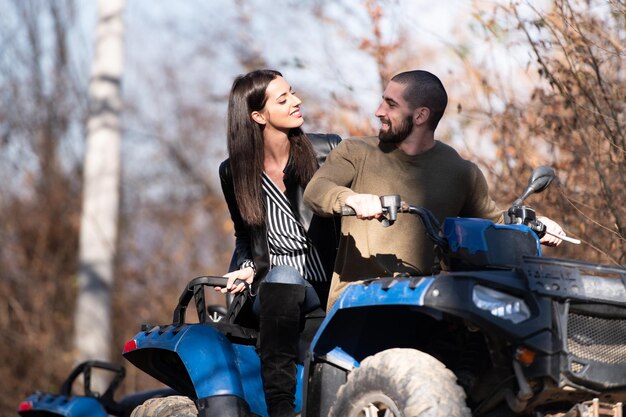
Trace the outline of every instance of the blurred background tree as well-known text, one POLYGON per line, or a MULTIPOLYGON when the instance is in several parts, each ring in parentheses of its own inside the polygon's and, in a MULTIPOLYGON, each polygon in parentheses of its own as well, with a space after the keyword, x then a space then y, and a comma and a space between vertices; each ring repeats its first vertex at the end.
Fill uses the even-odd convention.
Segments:
POLYGON ((531 7, 524 9, 513 5, 497 7, 492 14, 479 16, 486 37, 503 37, 511 48, 520 43, 529 48, 528 72, 533 75, 521 93, 518 80, 510 80, 508 84, 519 89, 501 88, 502 78, 489 78, 482 68, 477 69, 476 84, 480 86, 479 103, 490 103, 489 107, 474 106, 471 111, 483 115, 482 133, 490 136, 495 146, 492 158, 481 158, 490 169, 494 186, 509 201, 523 187, 529 172, 536 166, 542 164, 554 166, 559 176, 558 187, 535 199, 541 212, 559 221, 568 233, 583 240, 582 246, 566 245, 546 253, 624 266, 626 253, 625 228, 626 210, 624 189, 626 170, 625 160, 626 144, 626 7, 623 1, 589 1, 555 0, 547 12, 531 7))
MULTIPOLYGON (((228 90, 235 76, 257 67, 274 67, 284 73, 302 98, 308 131, 336 132, 344 136, 376 133, 378 123, 373 115, 389 74, 420 67, 439 74, 447 88, 451 101, 438 138, 454 145, 467 157, 478 161, 488 175, 494 199, 505 208, 523 188, 532 168, 543 163, 556 166, 560 180, 558 186, 528 201, 585 242, 579 247, 564 245, 545 254, 624 265, 624 177, 625 87, 624 57, 626 8, 623 1, 560 0, 515 4, 477 0, 438 5, 425 1, 391 0, 344 0, 307 3, 277 0, 270 7, 260 0, 191 1, 168 6, 166 2, 127 0, 123 84, 121 201, 113 299, 113 360, 126 366, 128 373, 121 392, 153 387, 156 382, 127 365, 117 353, 142 322, 167 323, 183 285, 193 276, 225 273, 232 249, 232 226, 217 183, 217 165, 225 156, 225 115, 228 90)), ((0 297, 0 378, 7 382, 0 389, 0 415, 12 415, 20 399, 35 389, 56 391, 76 359, 72 341, 77 290, 79 228, 88 103, 87 95, 96 13, 92 5, 72 0, 0 0, 0 297)))
MULTIPOLYGON (((122 133, 121 121, 124 30, 124 0, 99 0, 98 5, 98 18, 95 47, 88 92, 90 105, 87 121, 87 127, 79 243, 79 255, 78 285, 74 318, 74 339, 75 361, 81 362, 95 358, 105 361, 111 361, 112 327, 112 298, 115 281, 115 256, 117 252, 118 217, 120 196, 121 157, 120 153, 122 133)), ((105 392, 110 380, 99 373, 92 378, 93 385, 100 392, 105 392)))
POLYGON ((78 233, 82 168, 80 152, 70 138, 83 136, 87 102, 84 74, 80 72, 69 42, 76 27, 76 9, 72 2, 2 2, 0 33, 0 194, 0 297, 2 301, 0 332, 2 351, 0 357, 0 377, 4 382, 0 399, 0 413, 7 415, 15 412, 15 401, 27 391, 26 386, 47 388, 61 379, 72 361, 72 338, 60 335, 71 335, 75 290, 74 275, 77 269, 78 233))

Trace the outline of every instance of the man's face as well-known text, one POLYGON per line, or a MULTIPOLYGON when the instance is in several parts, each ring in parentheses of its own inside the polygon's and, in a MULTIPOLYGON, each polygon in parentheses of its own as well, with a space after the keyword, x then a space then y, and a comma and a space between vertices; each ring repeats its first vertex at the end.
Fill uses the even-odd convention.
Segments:
POLYGON ((408 103, 404 100, 403 95, 405 89, 404 85, 391 81, 388 85, 383 94, 383 100, 379 106, 375 114, 382 123, 379 133, 379 139, 381 142, 394 143, 400 143, 413 131, 413 112, 410 108, 408 103))

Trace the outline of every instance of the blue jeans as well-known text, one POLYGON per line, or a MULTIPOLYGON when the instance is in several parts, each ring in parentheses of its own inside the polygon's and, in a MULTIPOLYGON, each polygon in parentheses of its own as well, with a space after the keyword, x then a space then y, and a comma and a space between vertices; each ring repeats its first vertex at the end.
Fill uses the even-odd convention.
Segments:
MULTIPOLYGON (((261 285, 264 283, 274 283, 300 285, 305 287, 305 298, 301 310, 304 315, 320 307, 320 300, 315 290, 307 280, 294 268, 290 266, 276 266, 269 271, 261 285)), ((252 308, 257 317, 260 316, 260 297, 258 293, 254 301, 252 308)))

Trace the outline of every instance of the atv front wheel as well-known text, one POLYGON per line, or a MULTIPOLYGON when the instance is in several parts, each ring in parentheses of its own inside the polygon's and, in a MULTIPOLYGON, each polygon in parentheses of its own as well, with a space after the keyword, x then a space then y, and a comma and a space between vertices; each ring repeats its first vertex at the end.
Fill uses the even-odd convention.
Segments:
POLYGON ((171 396, 167 397, 150 399, 134 409, 130 417, 198 417, 198 412, 194 402, 190 398, 182 396, 171 396))
POLYGON ((346 383, 338 390, 337 399, 330 412, 330 417, 470 417, 471 413, 465 402, 465 394, 462 388, 457 384, 455 375, 440 362, 428 354, 412 349, 390 349, 364 359, 359 367, 350 373, 346 383))

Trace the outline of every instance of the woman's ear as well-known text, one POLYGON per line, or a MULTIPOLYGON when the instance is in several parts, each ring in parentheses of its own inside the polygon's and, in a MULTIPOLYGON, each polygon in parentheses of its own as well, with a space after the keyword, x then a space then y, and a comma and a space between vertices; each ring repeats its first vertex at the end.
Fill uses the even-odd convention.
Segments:
POLYGON ((255 122, 261 125, 265 125, 266 124, 266 120, 264 116, 259 112, 257 111, 255 111, 251 113, 251 119, 255 122))

